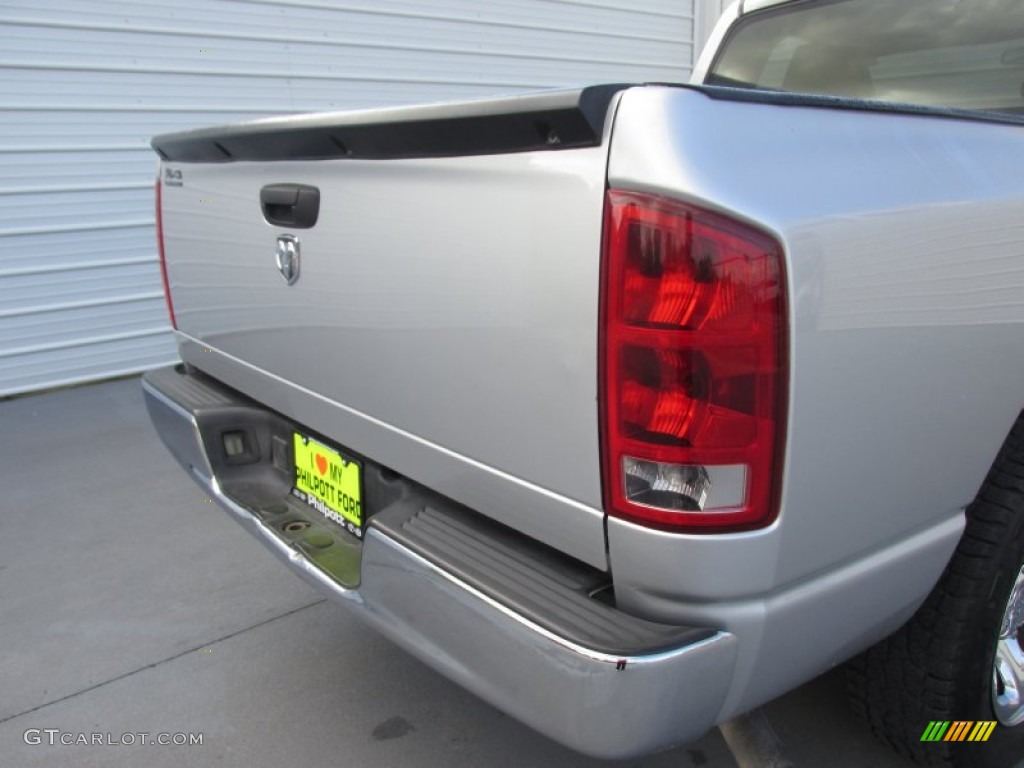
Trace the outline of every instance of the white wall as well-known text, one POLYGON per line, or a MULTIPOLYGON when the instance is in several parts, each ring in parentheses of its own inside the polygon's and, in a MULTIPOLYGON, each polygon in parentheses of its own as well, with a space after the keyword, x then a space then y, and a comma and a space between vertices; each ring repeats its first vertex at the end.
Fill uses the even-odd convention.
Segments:
POLYGON ((550 87, 602 82, 686 80, 693 60, 693 0, 411 0, 0 0, 0 396, 150 368, 176 359, 162 297, 153 232, 152 187, 156 161, 147 141, 155 133, 279 113, 470 98, 550 87))

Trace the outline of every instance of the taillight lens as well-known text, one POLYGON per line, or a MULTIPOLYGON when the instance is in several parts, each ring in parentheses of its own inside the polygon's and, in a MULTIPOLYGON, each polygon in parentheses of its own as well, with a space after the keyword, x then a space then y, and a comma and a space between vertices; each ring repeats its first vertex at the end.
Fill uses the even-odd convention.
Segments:
POLYGON ((156 232, 160 267, 165 297, 172 327, 177 328, 176 320, 167 273, 162 222, 162 182, 158 179, 155 186, 155 204, 156 232))
POLYGON ((785 399, 785 296, 781 248, 771 236, 729 218, 658 196, 612 190, 607 195, 602 281, 601 400, 605 508, 608 514, 666 530, 733 530, 767 525, 776 517, 785 399))

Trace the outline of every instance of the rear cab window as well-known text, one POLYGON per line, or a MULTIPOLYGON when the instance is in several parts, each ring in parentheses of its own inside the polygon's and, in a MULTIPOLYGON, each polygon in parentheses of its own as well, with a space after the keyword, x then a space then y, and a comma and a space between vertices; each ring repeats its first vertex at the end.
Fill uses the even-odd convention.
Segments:
POLYGON ((780 92, 815 94, 913 105, 1024 115, 1024 6, 1017 0, 808 0, 783 4, 741 17, 726 36, 705 80, 705 84, 780 92))

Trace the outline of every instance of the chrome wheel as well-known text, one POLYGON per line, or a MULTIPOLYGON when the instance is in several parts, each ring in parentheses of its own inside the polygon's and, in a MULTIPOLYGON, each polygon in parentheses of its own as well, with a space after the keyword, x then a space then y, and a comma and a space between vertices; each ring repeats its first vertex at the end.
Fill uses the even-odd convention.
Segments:
POLYGON ((1014 726, 1024 723, 1024 567, 1022 567, 1010 595, 1002 620, 993 669, 992 693, 994 710, 999 722, 1006 726, 1014 726))

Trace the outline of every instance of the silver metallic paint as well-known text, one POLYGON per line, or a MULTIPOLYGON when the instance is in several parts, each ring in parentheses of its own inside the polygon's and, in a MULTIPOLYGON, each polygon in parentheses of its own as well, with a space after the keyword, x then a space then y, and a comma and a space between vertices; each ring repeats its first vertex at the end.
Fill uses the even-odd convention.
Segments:
POLYGON ((959 120, 715 100, 694 90, 656 87, 629 90, 621 100, 609 162, 610 186, 673 196, 746 220, 776 235, 786 251, 790 306, 790 372, 787 438, 780 518, 763 531, 709 537, 664 534, 609 520, 609 550, 619 604, 660 619, 715 621, 736 631, 741 643, 738 670, 764 668, 746 692, 739 677, 726 709, 747 708, 807 678, 869 643, 865 627, 894 628, 929 591, 953 551, 963 524, 962 509, 972 500, 1016 416, 1024 405, 1024 185, 1024 134, 1020 129, 959 120), (794 630, 781 629, 779 608, 800 588, 822 597, 788 613, 794 630), (870 582, 835 580, 836 574, 871 563, 878 571, 870 582), (804 631, 807 626, 825 627, 842 648, 804 631), (785 642, 767 643, 769 626, 779 627, 785 642), (868 610, 851 610, 849 599, 867 604, 868 610))
POLYGON ((678 575, 683 568, 700 585, 730 570, 746 570, 748 554, 757 566, 768 541, 742 541, 742 537, 707 537, 705 547, 696 548, 693 541, 681 542, 678 535, 651 532, 624 521, 608 520, 613 568, 637 558, 649 564, 643 576, 664 578, 663 585, 637 590, 635 584, 624 585, 625 594, 620 594, 620 580, 615 578, 616 598, 629 612, 658 617, 667 622, 693 622, 720 627, 737 636, 737 658, 729 693, 716 721, 721 722, 760 705, 825 672, 893 632, 909 618, 928 594, 964 530, 962 517, 956 515, 939 524, 791 584, 740 598, 680 597, 681 582, 671 582, 667 574, 678 575), (696 562, 685 562, 685 556, 699 552, 696 562))
MULTIPOLYGON (((963 530, 963 508, 972 499, 1024 400, 1024 224, 1024 155, 1020 128, 941 118, 716 100, 685 88, 648 87, 629 90, 621 98, 607 165, 610 186, 673 196, 746 220, 773 233, 786 249, 791 337, 788 430, 780 519, 764 530, 730 535, 672 535, 609 519, 608 546, 619 605, 644 616, 720 626, 737 637, 736 670, 716 720, 741 712, 798 684, 879 639, 909 617, 937 579, 963 530)), ((289 175, 339 192, 334 215, 313 247, 330 256, 301 297, 281 296, 246 259, 268 230, 250 199, 262 183, 282 180, 283 165, 232 170, 189 167, 204 197, 220 193, 225 209, 200 211, 183 198, 164 214, 167 231, 187 233, 183 221, 209 216, 204 229, 169 247, 171 281, 184 333, 178 334, 184 359, 269 405, 464 503, 594 565, 604 566, 597 456, 596 323, 602 152, 584 150, 537 155, 368 164, 330 163, 286 164, 289 175), (335 337, 367 364, 357 377, 335 360, 314 358, 295 342, 309 332, 324 350, 335 337), (409 216, 404 228, 373 226, 374 210, 395 201, 409 216), (201 259, 187 257, 192 236, 217 245, 201 259), (415 206, 432 189, 436 227, 415 206), (437 307, 417 298, 422 284, 447 300, 437 307), (350 306, 330 308, 342 278, 357 286, 341 289, 350 306), (356 252, 378 258, 351 260, 344 235, 355 232, 356 252), (494 392, 503 393, 507 412, 486 410, 494 392), (330 330, 309 329, 308 305, 330 330), (472 259, 481 242, 492 262, 472 259), (424 231, 437 237, 419 250, 424 231), (544 232, 544 249, 529 237, 544 232)))
MULTIPOLYGON (((610 160, 610 185, 668 195, 722 211, 771 231, 785 247, 790 301, 790 370, 786 468, 779 523, 760 532, 720 538, 724 543, 760 539, 758 569, 721 567, 681 580, 680 595, 722 598, 765 593, 957 515, 973 498, 1024 401, 1024 228, 1019 215, 1024 206, 1024 135, 1019 128, 860 111, 771 106, 716 100, 690 89, 648 88, 628 90, 621 103, 610 160)), ((704 537, 679 537, 678 561, 688 561, 709 546, 704 537)), ((630 571, 647 564, 614 563, 618 583, 631 583, 630 571)))
POLYGON ((425 160, 183 164, 185 187, 164 189, 163 216, 168 272, 179 329, 207 352, 196 354, 185 344, 182 358, 272 407, 390 467, 598 567, 607 568, 602 521, 596 405, 598 283, 607 145, 595 148, 425 160), (313 184, 321 188, 321 220, 302 235, 303 278, 288 288, 267 256, 280 231, 263 221, 258 196, 261 186, 281 181, 313 184))

